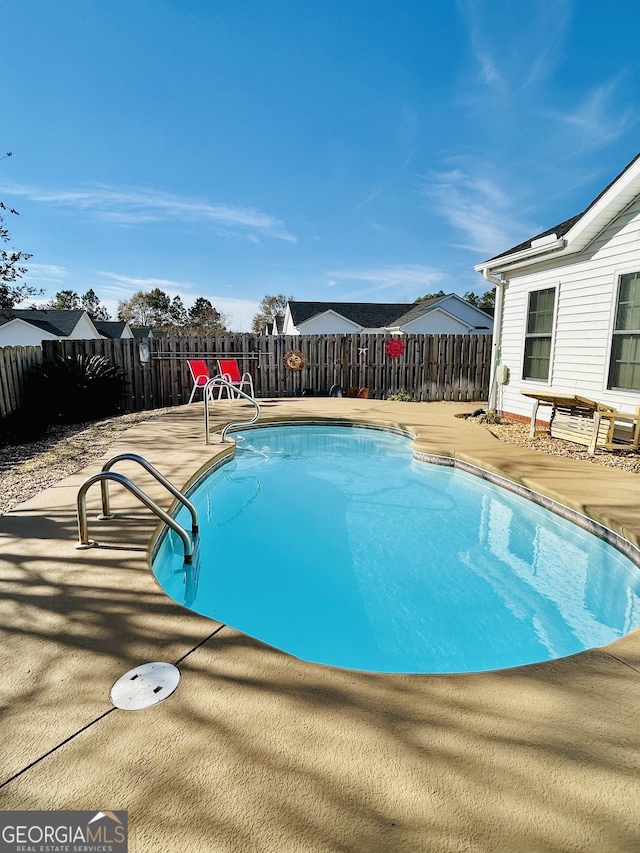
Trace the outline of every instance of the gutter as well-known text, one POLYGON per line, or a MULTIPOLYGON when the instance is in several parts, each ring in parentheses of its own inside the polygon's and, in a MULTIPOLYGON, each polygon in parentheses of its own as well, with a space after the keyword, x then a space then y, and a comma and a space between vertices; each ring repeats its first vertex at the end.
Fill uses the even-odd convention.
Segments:
POLYGON ((503 311, 505 287, 508 281, 503 278, 498 279, 492 276, 487 266, 482 269, 482 274, 486 281, 492 284, 496 287, 496 295, 493 328, 492 352, 490 372, 490 383, 488 401, 488 411, 495 411, 497 403, 497 391, 496 374, 497 368, 500 362, 501 354, 502 317, 503 311))
POLYGON ((502 319, 504 302, 504 293, 508 280, 505 276, 505 272, 512 268, 527 266, 541 262, 551 253, 560 251, 566 247, 567 243, 566 238, 557 238, 555 234, 550 234, 532 241, 531 247, 506 257, 502 263, 497 258, 492 262, 479 265, 473 269, 482 273, 484 279, 496 287, 496 295, 494 317, 494 326, 490 375, 490 384, 488 400, 488 411, 495 411, 497 404, 497 391, 496 372, 501 360, 502 319), (492 269, 500 274, 500 278, 495 277, 492 273, 492 269))

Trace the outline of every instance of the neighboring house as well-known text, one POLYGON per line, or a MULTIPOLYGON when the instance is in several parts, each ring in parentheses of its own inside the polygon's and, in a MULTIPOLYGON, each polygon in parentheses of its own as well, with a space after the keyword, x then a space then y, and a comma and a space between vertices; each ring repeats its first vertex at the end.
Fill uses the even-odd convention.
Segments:
POLYGON ((281 334, 353 334, 357 333, 400 334, 492 334, 493 318, 454 293, 411 304, 401 303, 298 302, 288 301, 281 334))
POLYGON ((264 334, 269 335, 278 335, 283 334, 284 322, 284 315, 277 315, 272 318, 272 321, 267 323, 263 332, 264 334))
MULTIPOLYGON (((489 407, 529 420, 533 401, 519 392, 558 393, 583 396, 631 414, 640 403, 640 154, 601 193, 583 212, 475 267, 489 281, 496 285, 495 329, 489 407), (504 369, 495 370, 499 362, 510 372, 507 384, 496 383, 504 369)), ((549 410, 540 410, 539 419, 548 420, 549 410)))
POLYGON ((0 346, 40 346, 43 340, 61 340, 100 339, 100 334, 86 311, 81 309, 59 310, 37 309, 8 309, 0 312, 0 346))
POLYGON ((155 330, 150 327, 131 327, 131 331, 136 339, 140 341, 146 341, 149 339, 162 339, 168 337, 168 332, 155 330))
POLYGON ((121 339, 123 338, 130 339, 135 337, 127 321, 94 321, 94 324, 103 339, 121 339))

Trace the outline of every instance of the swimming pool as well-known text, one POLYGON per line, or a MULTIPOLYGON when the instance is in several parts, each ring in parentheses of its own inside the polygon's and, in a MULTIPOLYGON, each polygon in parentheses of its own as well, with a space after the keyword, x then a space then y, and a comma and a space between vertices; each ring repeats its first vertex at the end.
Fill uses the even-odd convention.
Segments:
POLYGON ((194 567, 183 566, 182 544, 172 531, 164 537, 152 566, 159 584, 175 601, 305 660, 347 668, 384 672, 436 673, 482 671, 553 659, 611 642, 640 624, 640 569, 610 545, 550 511, 469 473, 414 460, 409 438, 381 430, 332 426, 259 427, 235 436, 239 445, 234 459, 213 472, 189 497, 199 509, 201 528, 199 558, 194 567))

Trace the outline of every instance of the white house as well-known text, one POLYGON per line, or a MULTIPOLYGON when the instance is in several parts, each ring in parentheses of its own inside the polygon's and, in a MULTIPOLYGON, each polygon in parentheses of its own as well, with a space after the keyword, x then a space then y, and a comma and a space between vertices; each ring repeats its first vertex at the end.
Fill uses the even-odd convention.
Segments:
POLYGON ((100 334, 86 311, 81 309, 63 310, 33 309, 8 309, 0 312, 0 347, 9 346, 40 346, 43 340, 88 339, 101 339, 100 334))
POLYGON ((582 396, 631 414, 640 403, 640 154, 581 213, 475 267, 497 290, 489 408, 528 420, 532 415, 532 400, 522 395, 522 391, 582 396), (495 370, 499 363, 508 368, 508 384, 500 384, 506 369, 495 370))
POLYGON ((403 303, 369 303, 288 301, 282 326, 282 334, 354 334, 358 333, 417 334, 491 334, 493 327, 493 318, 454 293, 411 304, 403 303))

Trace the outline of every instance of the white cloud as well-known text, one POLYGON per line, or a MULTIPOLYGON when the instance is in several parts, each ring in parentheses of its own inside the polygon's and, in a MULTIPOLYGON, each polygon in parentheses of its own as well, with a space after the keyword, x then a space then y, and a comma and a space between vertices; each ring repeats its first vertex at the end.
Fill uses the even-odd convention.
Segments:
POLYGON ((631 108, 617 110, 615 102, 618 85, 620 81, 619 77, 609 82, 599 86, 589 92, 575 110, 563 113, 556 111, 547 114, 568 126, 578 137, 578 144, 585 148, 599 146, 613 141, 620 137, 635 117, 631 108))
POLYGON ((188 282, 156 278, 148 278, 134 277, 100 270, 97 274, 107 279, 107 283, 100 286, 100 291, 114 296, 118 296, 123 299, 128 298, 137 290, 147 291, 155 288, 159 288, 166 291, 172 291, 171 296, 180 291, 189 290, 198 286, 188 282))
POLYGON ((155 288, 159 288, 172 298, 179 296, 185 306, 189 308, 199 296, 209 299, 213 305, 227 317, 231 331, 250 331, 253 318, 259 311, 259 302, 251 300, 218 295, 214 293, 204 292, 202 286, 191 282, 156 278, 140 278, 101 270, 98 274, 108 282, 98 286, 102 302, 113 317, 117 315, 119 302, 128 299, 138 290, 148 291, 155 288))
POLYGON ((556 0, 552 3, 541 0, 530 0, 527 6, 527 25, 523 29, 519 15, 512 15, 512 0, 503 0, 502 4, 495 0, 458 0, 458 9, 468 31, 472 55, 479 68, 481 82, 494 91, 506 92, 520 90, 541 82, 550 77, 564 58, 564 44, 571 21, 573 5, 572 0, 556 0))
POLYGON ((374 200, 382 191, 383 187, 382 186, 377 188, 368 194, 365 199, 360 202, 354 209, 354 213, 366 206, 374 200))
POLYGON ((481 15, 481 5, 473 0, 460 0, 458 7, 468 28, 472 52, 480 69, 482 80, 486 85, 504 87, 505 81, 489 51, 489 47, 497 45, 495 41, 487 37, 486 28, 483 23, 481 15))
MULTIPOLYGON (((443 272, 430 267, 414 264, 379 267, 358 269, 342 269, 327 271, 326 275, 331 277, 330 284, 334 285, 349 282, 365 282, 368 286, 346 295, 350 297, 375 293, 392 288, 400 292, 403 298, 414 298, 416 293, 421 292, 439 282, 446 276, 443 272)), ((396 293, 393 301, 397 301, 398 297, 396 293)))
POLYGON ((208 295, 207 297, 218 310, 225 314, 229 321, 229 325, 232 330, 245 332, 251 330, 253 317, 260 311, 260 303, 256 301, 225 297, 221 297, 216 295, 208 295))
POLYGON ((12 194, 37 202, 77 211, 89 212, 98 218, 120 225, 140 225, 160 221, 197 222, 209 225, 222 235, 242 236, 255 240, 264 237, 292 242, 297 242, 295 236, 288 232, 280 220, 255 208, 211 203, 205 200, 186 198, 146 188, 117 188, 101 185, 94 185, 72 190, 45 188, 21 185, 4 184, 3 188, 12 194))
POLYGON ((476 252, 491 255, 515 243, 531 229, 518 218, 515 203, 511 194, 503 190, 500 183, 484 175, 480 177, 468 174, 460 169, 427 173, 421 190, 429 200, 429 208, 439 214, 458 232, 464 236, 464 242, 460 247, 476 252))
POLYGON ((33 282, 39 284, 44 284, 48 282, 63 283, 68 275, 68 271, 63 267, 58 265, 29 263, 27 278, 29 282, 33 282))

